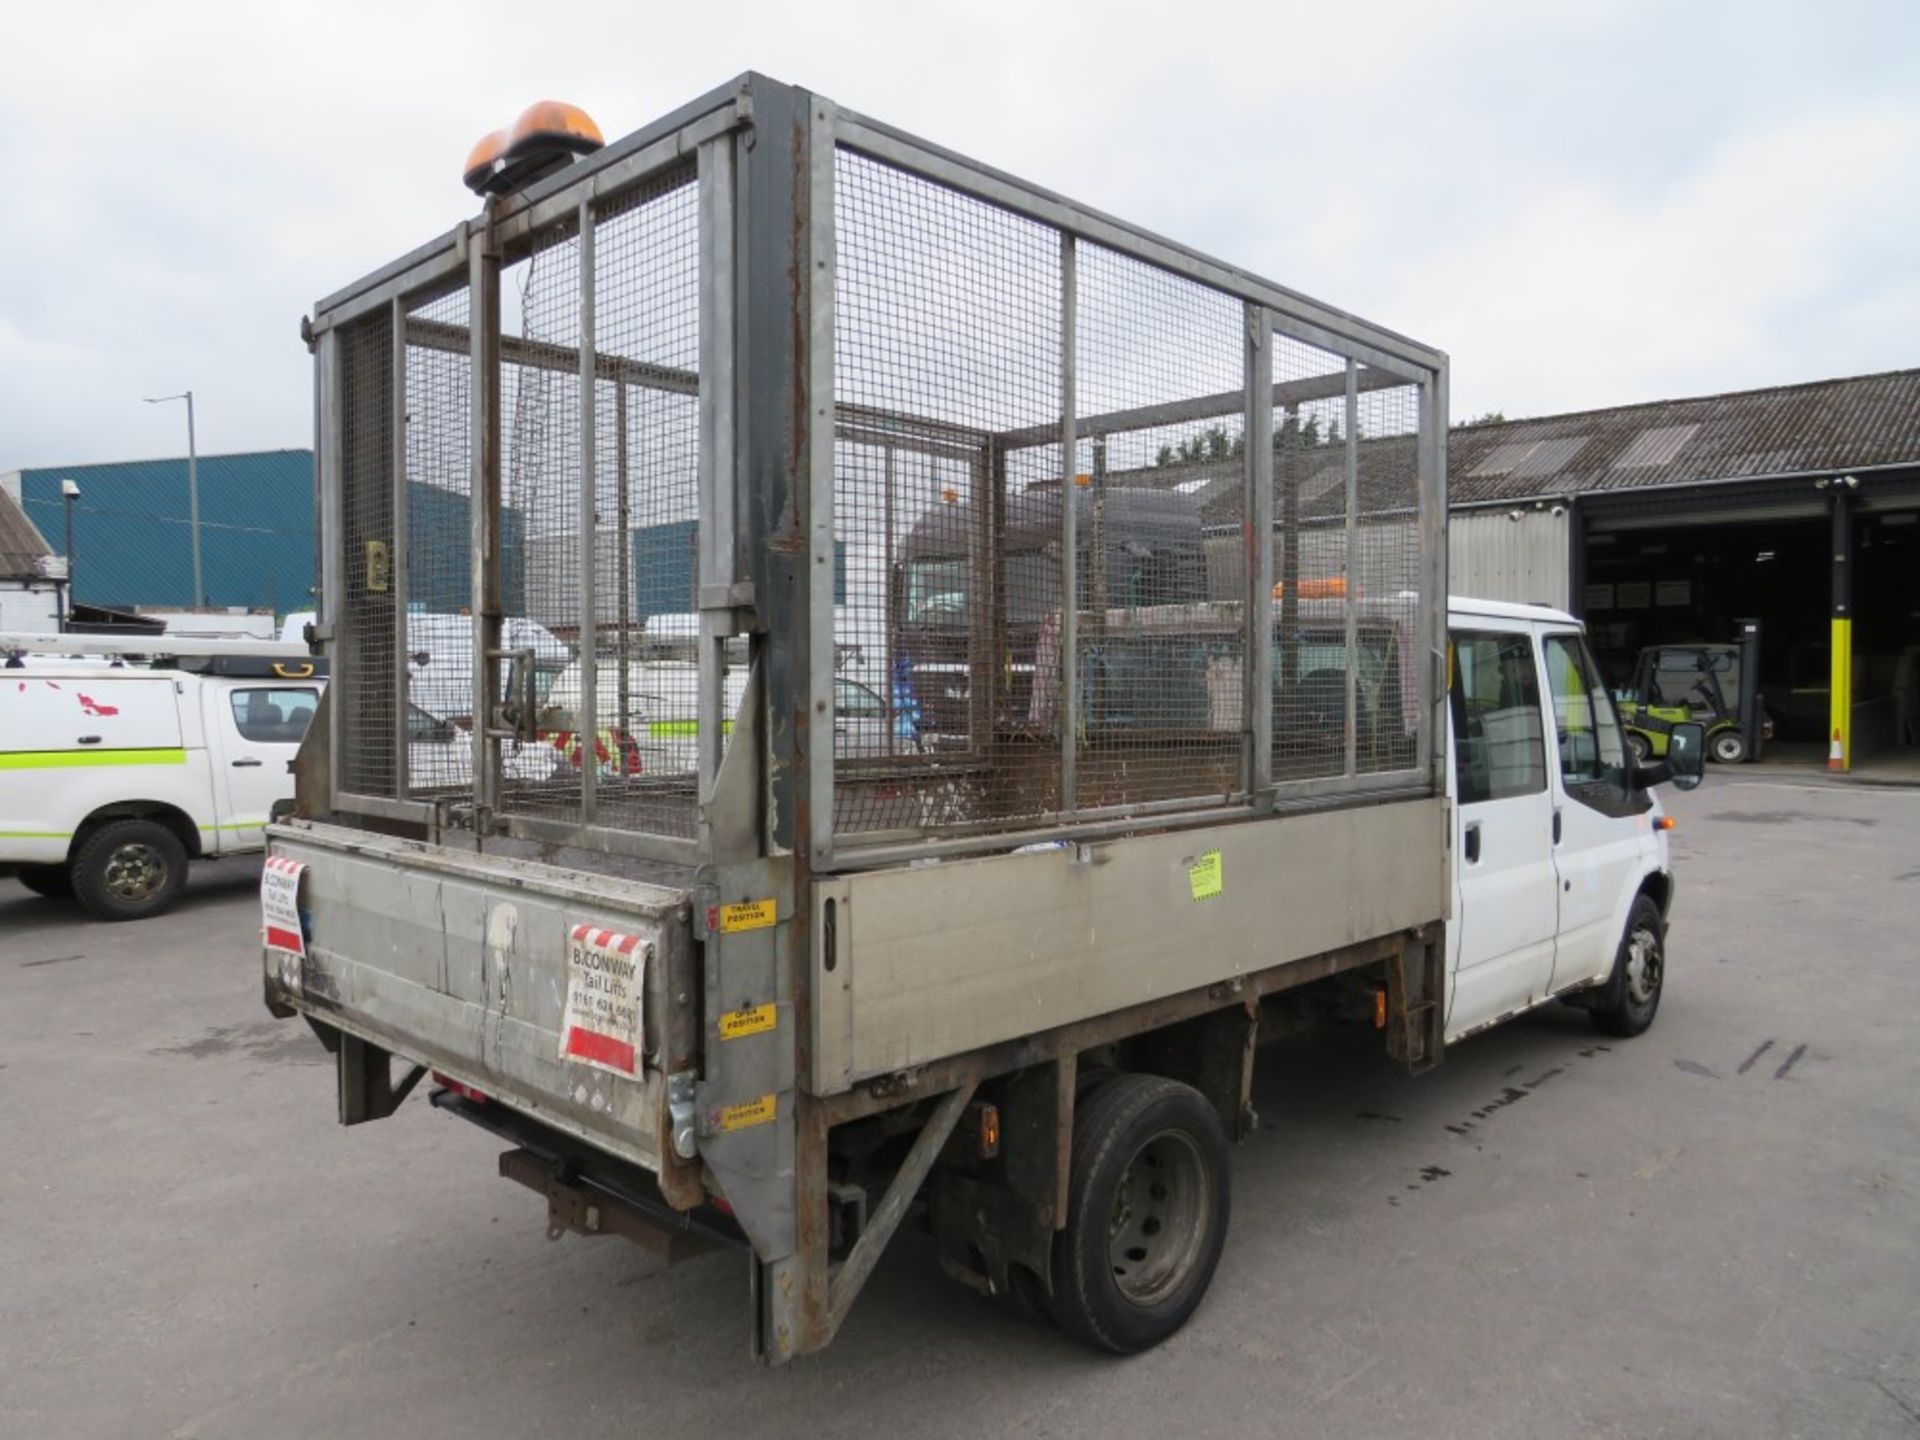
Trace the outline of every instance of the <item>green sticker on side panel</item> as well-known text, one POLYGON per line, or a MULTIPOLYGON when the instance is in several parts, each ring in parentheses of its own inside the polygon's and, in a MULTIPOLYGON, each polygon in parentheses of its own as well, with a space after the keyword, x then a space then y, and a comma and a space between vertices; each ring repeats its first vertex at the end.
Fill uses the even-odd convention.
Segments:
POLYGON ((1195 902, 1217 897, 1224 892, 1224 879, 1221 851, 1213 850, 1204 853, 1188 866, 1188 877, 1191 897, 1195 902))

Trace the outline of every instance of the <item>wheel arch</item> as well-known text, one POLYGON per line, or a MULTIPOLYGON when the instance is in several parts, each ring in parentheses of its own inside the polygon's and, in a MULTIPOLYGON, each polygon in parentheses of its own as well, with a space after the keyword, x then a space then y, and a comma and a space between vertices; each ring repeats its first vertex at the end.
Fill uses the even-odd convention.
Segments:
POLYGON ((129 799, 110 802, 95 808, 76 829, 68 850, 68 863, 72 862, 85 844, 102 826, 114 820, 133 818, 153 820, 163 825, 180 840, 190 860, 200 858, 204 852, 200 832, 192 817, 179 807, 168 802, 144 799, 129 799))
POLYGON ((1670 873, 1662 870, 1654 870, 1643 879, 1637 893, 1651 899, 1659 910, 1663 920, 1667 918, 1673 896, 1673 879, 1670 873))

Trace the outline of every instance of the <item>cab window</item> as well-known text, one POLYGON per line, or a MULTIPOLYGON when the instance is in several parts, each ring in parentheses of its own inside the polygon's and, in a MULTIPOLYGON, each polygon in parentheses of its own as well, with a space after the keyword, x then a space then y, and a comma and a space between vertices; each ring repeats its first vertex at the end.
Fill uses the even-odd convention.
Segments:
POLYGON ((1454 727, 1457 800, 1462 805, 1539 793, 1547 788, 1544 733, 1537 672, 1529 635, 1492 632, 1456 632, 1453 638, 1453 669, 1450 693, 1454 727))
POLYGON ((1626 750, 1613 706, 1582 640, 1577 635, 1551 634, 1544 637, 1546 665, 1555 718, 1563 781, 1568 787, 1607 782, 1625 788, 1626 750))
POLYGON ((318 691, 310 688, 262 688, 235 689, 230 695, 230 703, 236 727, 245 740, 258 743, 296 744, 301 741, 317 706, 318 691))

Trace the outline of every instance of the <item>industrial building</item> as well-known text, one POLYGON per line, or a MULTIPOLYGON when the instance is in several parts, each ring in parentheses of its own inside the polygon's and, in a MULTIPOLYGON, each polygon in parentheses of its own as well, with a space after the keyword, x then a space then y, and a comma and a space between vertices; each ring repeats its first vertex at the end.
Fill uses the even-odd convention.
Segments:
POLYGON ((1737 620, 1760 621, 1760 689, 1781 741, 1775 756, 1852 762, 1920 751, 1920 624, 1920 369, 1457 428, 1449 439, 1450 588, 1457 593, 1565 606, 1585 619, 1611 682, 1622 685, 1643 646, 1732 640, 1737 620))
POLYGON ((74 601, 113 611, 231 608, 279 613, 311 607, 314 547, 313 452, 297 449, 199 456, 196 467, 200 593, 195 595, 195 531, 186 457, 0 471, 0 485, 56 552, 70 560, 74 601))

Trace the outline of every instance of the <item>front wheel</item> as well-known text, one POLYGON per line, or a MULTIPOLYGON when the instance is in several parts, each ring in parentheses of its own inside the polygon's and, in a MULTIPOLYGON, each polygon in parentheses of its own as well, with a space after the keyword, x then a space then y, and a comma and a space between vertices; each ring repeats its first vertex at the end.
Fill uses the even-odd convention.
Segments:
POLYGON ((1606 1034, 1630 1038, 1644 1032, 1652 1023, 1659 1006, 1664 980, 1664 921, 1658 906, 1644 893, 1634 901, 1612 973, 1589 1010, 1595 1025, 1606 1034))
POLYGON ((188 857, 184 846, 173 832, 152 819, 130 818, 108 821, 86 839, 71 862, 74 892, 82 907, 96 919, 110 921, 133 920, 159 914, 172 905, 184 887, 188 857))
POLYGON ((1747 746, 1744 738, 1738 729, 1728 728, 1717 732, 1709 739, 1708 752, 1712 759, 1723 764, 1741 764, 1747 757, 1747 746))
POLYGON ((1064 1330, 1096 1348, 1124 1354, 1147 1350, 1177 1332, 1200 1305, 1221 1255, 1230 1211, 1228 1144, 1217 1111, 1196 1089, 1164 1077, 1121 1073, 1085 1098, 1074 1124, 1067 1224, 1054 1245, 1053 1316, 1064 1330))
POLYGON ((1628 730, 1627 735, 1628 744, 1637 763, 1643 766, 1649 763, 1652 757, 1652 745, 1646 735, 1636 730, 1628 730))

